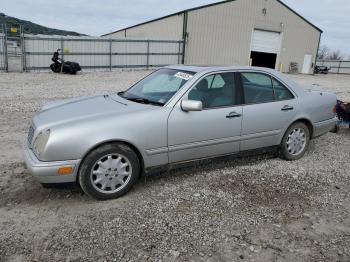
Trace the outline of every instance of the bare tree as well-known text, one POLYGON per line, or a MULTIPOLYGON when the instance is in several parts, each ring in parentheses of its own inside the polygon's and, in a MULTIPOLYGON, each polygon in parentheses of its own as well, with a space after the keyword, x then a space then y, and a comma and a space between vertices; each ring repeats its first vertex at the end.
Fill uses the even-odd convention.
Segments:
POLYGON ((338 50, 336 51, 332 51, 327 57, 327 59, 332 60, 343 60, 344 57, 342 53, 338 50))
POLYGON ((321 45, 323 46, 320 46, 318 53, 318 59, 322 60, 327 58, 329 54, 330 50, 329 49, 326 45, 321 45))

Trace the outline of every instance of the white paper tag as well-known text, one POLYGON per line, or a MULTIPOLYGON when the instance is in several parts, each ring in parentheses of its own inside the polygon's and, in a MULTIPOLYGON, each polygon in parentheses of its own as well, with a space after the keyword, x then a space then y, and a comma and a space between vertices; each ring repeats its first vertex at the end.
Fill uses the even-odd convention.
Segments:
POLYGON ((189 80, 194 76, 184 72, 179 72, 175 74, 175 78, 176 77, 183 79, 187 81, 189 80))

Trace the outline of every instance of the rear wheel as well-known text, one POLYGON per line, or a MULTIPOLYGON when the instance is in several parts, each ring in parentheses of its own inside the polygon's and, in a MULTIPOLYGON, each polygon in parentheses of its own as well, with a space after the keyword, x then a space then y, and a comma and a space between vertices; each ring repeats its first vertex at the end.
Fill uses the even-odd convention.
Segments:
MULTIPOLYGON (((333 133, 338 133, 340 129, 338 125, 336 125, 333 130, 329 131, 333 133)), ((349 127, 350 129, 350 124, 349 127)))
POLYGON ((127 145, 119 143, 112 143, 100 147, 91 152, 84 160, 79 171, 79 183, 85 193, 95 198, 102 199, 110 199, 120 197, 129 191, 138 179, 140 172, 140 167, 139 160, 135 152, 127 145))
POLYGON ((301 122, 297 122, 288 128, 282 140, 280 147, 280 153, 281 157, 287 160, 297 160, 303 157, 307 150, 310 142, 310 131, 305 124, 301 122))

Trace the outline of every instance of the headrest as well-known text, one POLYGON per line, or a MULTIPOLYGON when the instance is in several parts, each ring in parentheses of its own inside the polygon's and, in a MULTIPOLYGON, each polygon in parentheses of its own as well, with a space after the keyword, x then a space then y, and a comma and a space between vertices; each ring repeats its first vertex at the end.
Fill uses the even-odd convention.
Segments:
POLYGON ((205 79, 203 79, 196 85, 196 89, 199 91, 203 91, 203 92, 208 90, 208 80, 204 78, 205 79))

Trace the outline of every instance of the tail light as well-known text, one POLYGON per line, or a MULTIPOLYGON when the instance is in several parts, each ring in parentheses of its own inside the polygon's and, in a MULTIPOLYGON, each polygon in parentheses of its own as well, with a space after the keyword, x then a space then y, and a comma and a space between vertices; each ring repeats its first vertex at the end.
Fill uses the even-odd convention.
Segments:
POLYGON ((332 110, 335 115, 337 112, 337 105, 334 105, 333 110, 332 110))

